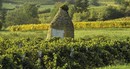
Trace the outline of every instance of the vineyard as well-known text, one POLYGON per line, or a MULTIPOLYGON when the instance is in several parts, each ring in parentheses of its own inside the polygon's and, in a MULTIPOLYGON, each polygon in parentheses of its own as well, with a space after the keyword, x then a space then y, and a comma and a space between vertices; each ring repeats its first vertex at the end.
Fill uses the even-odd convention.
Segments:
MULTIPOLYGON (((130 28, 130 21, 126 19, 129 19, 130 18, 125 18, 125 19, 121 18, 122 19, 118 19, 114 21, 115 20, 106 21, 102 21, 88 22, 74 22, 74 25, 75 29, 81 29, 96 28, 130 28)), ((14 26, 10 26, 5 30, 14 31, 21 31, 36 30, 47 30, 49 28, 49 24, 45 23, 43 24, 35 24, 21 25, 14 26)))
POLYGON ((119 69, 129 69, 130 68, 130 64, 125 64, 123 65, 115 65, 109 66, 98 68, 96 69, 116 69, 114 68, 119 69))
POLYGON ((17 4, 30 3, 45 4, 48 4, 49 1, 49 4, 54 4, 54 1, 50 0, 43 0, 45 1, 41 0, 5 0, 4 2, 17 4))
POLYGON ((113 64, 119 64, 128 63, 130 62, 129 57, 130 59, 130 38, 125 39, 123 40, 119 40, 111 39, 107 37, 102 36, 98 36, 96 37, 90 38, 90 37, 75 39, 66 38, 62 39, 57 38, 53 38, 49 40, 45 40, 45 38, 39 38, 41 37, 36 38, 32 38, 24 37, 26 38, 9 39, 11 38, 6 39, 2 37, 0 39, 0 67, 3 69, 13 69, 17 68, 30 69, 38 69, 43 68, 52 69, 60 69, 58 68, 67 69, 65 68, 74 69, 80 69, 91 68, 100 67, 113 64))
POLYGON ((88 0, 88 4, 86 0, 50 0, 4 0, 2 1, 0 0, 0 12, 1 10, 0 17, 0 69, 129 69, 130 65, 130 15, 129 11, 130 5, 129 1, 125 1, 119 2, 122 0, 88 0), (65 37, 63 38, 57 37, 53 37, 49 39, 47 39, 47 34, 49 33, 54 35, 55 35, 55 33, 53 34, 53 30, 57 32, 56 34, 60 35, 60 31, 64 36, 67 30, 67 32, 71 29, 66 28, 66 26, 70 28, 69 24, 72 20, 74 27, 74 38, 69 38, 65 37), (60 10, 66 12, 66 14, 62 13, 60 14, 64 14, 63 16, 60 15, 58 17, 59 11, 55 17, 54 16, 58 10, 60 6, 60 10), (66 23, 64 28, 66 29, 64 30, 58 29, 54 29, 58 27, 63 23, 61 22, 66 23), (52 23, 52 30, 48 31, 50 27, 50 23, 52 23), (52 21, 54 21, 58 22, 56 24, 52 21), (70 22, 67 20, 65 19, 70 19, 70 22), (53 27, 53 25, 57 25, 56 27, 53 27), (69 1, 67 2, 63 3, 65 2, 63 1, 69 1), (56 20, 53 20, 53 16, 54 18, 56 20), (59 19, 56 19, 57 16, 59 19), (66 18, 61 18, 64 17, 66 18))

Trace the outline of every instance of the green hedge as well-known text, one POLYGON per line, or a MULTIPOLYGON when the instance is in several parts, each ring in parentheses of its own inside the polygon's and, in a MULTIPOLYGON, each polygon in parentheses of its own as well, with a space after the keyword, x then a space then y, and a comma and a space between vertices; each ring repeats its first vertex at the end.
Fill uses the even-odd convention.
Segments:
POLYGON ((39 69, 43 68, 48 69, 80 69, 93 68, 100 67, 108 65, 117 64, 130 63, 130 38, 129 38, 122 40, 117 40, 111 39, 107 37, 103 36, 98 36, 96 37, 89 38, 91 37, 89 37, 77 39, 65 38, 64 39, 54 38, 49 40, 45 40, 42 38, 29 38, 11 39, 0 38, 0 68, 5 69, 22 69, 20 68, 27 69, 39 69))
POLYGON ((2 28, 2 24, 0 20, 0 31, 2 28))

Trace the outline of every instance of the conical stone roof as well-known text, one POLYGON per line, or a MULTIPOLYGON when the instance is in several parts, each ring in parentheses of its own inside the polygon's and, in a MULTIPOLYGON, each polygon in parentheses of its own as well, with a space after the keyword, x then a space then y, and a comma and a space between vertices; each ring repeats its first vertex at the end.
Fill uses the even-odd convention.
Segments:
POLYGON ((51 20, 51 24, 47 35, 47 39, 50 39, 52 37, 59 37, 63 38, 66 37, 70 37, 74 38, 74 28, 71 18, 68 13, 68 6, 63 6, 59 8, 59 10, 52 21, 51 20))

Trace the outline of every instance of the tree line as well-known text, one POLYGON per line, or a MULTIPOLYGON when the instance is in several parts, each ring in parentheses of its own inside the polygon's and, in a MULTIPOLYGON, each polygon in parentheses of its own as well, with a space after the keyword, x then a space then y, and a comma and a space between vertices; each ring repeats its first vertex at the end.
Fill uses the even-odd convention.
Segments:
MULTIPOLYGON (((71 17, 73 21, 90 21, 105 20, 117 18, 126 16, 130 16, 130 1, 128 0, 121 1, 119 0, 115 0, 115 3, 119 4, 120 6, 118 9, 112 6, 109 6, 104 9, 99 9, 97 10, 102 10, 102 12, 98 12, 92 9, 89 9, 90 4, 91 5, 95 5, 96 6, 100 5, 99 0, 60 0, 60 3, 59 0, 53 0, 56 2, 54 6, 54 9, 50 10, 51 9, 46 9, 42 12, 40 13, 44 14, 45 20, 46 21, 50 22, 51 20, 54 16, 58 10, 59 7, 66 4, 67 5, 69 6, 69 14, 71 17), (65 2, 66 1, 68 2, 65 2)), ((2 0, 0 0, 0 28, 2 28, 2 25, 5 27, 13 25, 30 24, 30 23, 33 24, 42 23, 39 20, 39 18, 42 18, 38 16, 39 12, 38 11, 39 6, 36 4, 32 4, 26 3, 19 7, 14 9, 15 10, 8 11, 8 12, 3 9, 5 8, 2 8, 2 0)))

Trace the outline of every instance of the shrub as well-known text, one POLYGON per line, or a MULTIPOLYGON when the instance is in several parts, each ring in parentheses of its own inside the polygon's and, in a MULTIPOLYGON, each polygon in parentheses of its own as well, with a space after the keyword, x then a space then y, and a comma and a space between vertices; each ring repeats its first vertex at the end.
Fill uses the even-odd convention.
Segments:
POLYGON ((125 11, 125 16, 130 16, 130 7, 127 7, 125 11))
POLYGON ((39 14, 39 21, 42 23, 50 23, 52 20, 50 14, 51 13, 46 13, 42 14, 39 14))
POLYGON ((89 5, 99 6, 99 0, 89 0, 89 5))
POLYGON ((93 21, 100 20, 98 21, 104 20, 108 20, 122 17, 124 16, 122 12, 116 8, 111 6, 109 6, 105 8, 102 8, 102 11, 101 9, 97 9, 100 11, 98 11, 95 9, 90 10, 90 14, 89 18, 90 22, 92 20, 93 21))
MULTIPOLYGON (((103 21, 89 22, 74 22, 74 27, 75 29, 79 29, 94 28, 130 28, 130 21, 127 21, 130 19, 129 18, 125 18, 123 19, 124 18, 116 20, 108 21, 103 21), (127 19, 126 21, 122 21, 126 19, 127 19)), ((49 24, 44 24, 46 23, 42 24, 34 24, 22 25, 10 26, 5 30, 16 31, 21 31, 36 30, 47 30, 49 28, 49 24)))
POLYGON ((50 13, 51 11, 51 9, 49 8, 47 9, 46 9, 38 11, 39 14, 50 13))
POLYGON ((75 12, 87 12, 88 10, 88 0, 76 0, 74 4, 75 10, 76 8, 75 12))
POLYGON ((98 19, 97 15, 98 17, 98 12, 93 9, 91 9, 90 11, 89 9, 89 14, 90 12, 88 19, 90 21, 96 21, 98 19))
POLYGON ((0 42, 2 46, 0 46, 1 50, 0 48, 1 55, 0 53, 0 65, 2 68, 3 69, 11 69, 9 68, 15 69, 19 68, 20 69, 22 68, 27 69, 38 69, 42 68, 47 69, 74 69, 95 69, 96 67, 100 67, 115 64, 119 64, 130 63, 130 42, 130 38, 129 38, 122 40, 117 40, 111 39, 107 37, 103 36, 97 36, 95 37, 87 37, 80 39, 81 38, 77 39, 66 38, 62 39, 58 38, 54 38, 46 41, 38 37, 39 38, 34 37, 34 38, 29 37, 31 38, 26 37, 21 39, 22 38, 10 39, 12 38, 5 39, 2 41, 0 41, 0 42), (20 45, 22 47, 17 47, 20 45))
POLYGON ((5 30, 16 31, 22 31, 35 30, 47 30, 49 26, 49 24, 29 24, 27 25, 18 25, 14 26, 10 26, 5 30))
POLYGON ((116 4, 122 4, 123 2, 123 0, 114 0, 116 4))
POLYGON ((58 9, 65 3, 58 2, 56 4, 55 2, 54 9, 52 9, 51 14, 52 19, 56 14, 58 11, 58 9))
POLYGON ((81 12, 83 13, 80 12, 78 13, 74 13, 72 21, 73 20, 75 22, 87 21, 87 17, 89 16, 88 12, 81 12))
POLYGON ((74 14, 76 9, 75 9, 74 5, 69 5, 69 10, 68 11, 71 18, 73 18, 73 14, 74 14))
POLYGON ((107 7, 105 11, 106 13, 104 16, 105 21, 106 20, 109 19, 113 19, 121 17, 123 17, 123 15, 120 11, 115 8, 111 6, 110 6, 108 7, 107 7))
POLYGON ((35 23, 39 23, 38 18, 37 10, 38 10, 36 6, 31 4, 26 4, 21 7, 14 10, 8 12, 6 18, 6 26, 19 25, 24 24, 35 23))
POLYGON ((0 20, 0 31, 2 28, 2 24, 0 20))
POLYGON ((119 5, 121 5, 120 10, 124 15, 125 16, 130 16, 130 0, 122 0, 121 4, 119 5))
POLYGON ((98 21, 96 20, 101 21, 113 19, 119 18, 124 16, 124 12, 120 11, 122 10, 112 6, 107 6, 109 7, 103 7, 98 9, 96 8, 90 8, 89 11, 89 16, 85 19, 88 19, 88 21, 98 21))

